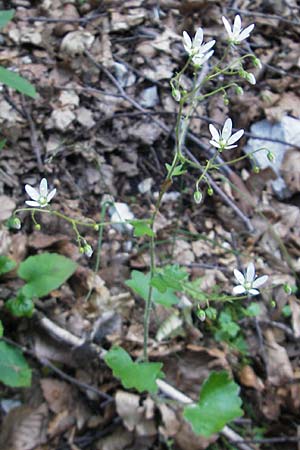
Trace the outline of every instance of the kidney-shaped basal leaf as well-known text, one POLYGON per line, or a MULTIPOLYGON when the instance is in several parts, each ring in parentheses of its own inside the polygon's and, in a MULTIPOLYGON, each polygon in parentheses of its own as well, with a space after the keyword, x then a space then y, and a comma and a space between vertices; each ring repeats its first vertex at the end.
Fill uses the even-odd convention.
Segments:
POLYGON ((156 393, 158 389, 156 381, 159 378, 163 377, 162 368, 162 363, 133 362, 129 354, 125 350, 120 347, 113 347, 104 357, 106 364, 112 369, 114 376, 120 379, 124 387, 128 389, 133 388, 140 392, 147 391, 147 392, 156 393))
MULTIPOLYGON (((143 298, 146 302, 147 301, 150 284, 150 274, 145 274, 139 271, 135 270, 131 272, 131 279, 126 281, 126 285, 130 287, 133 291, 143 298)), ((179 302, 178 298, 175 294, 173 289, 169 288, 163 293, 159 292, 159 290, 155 287, 153 287, 152 296, 154 302, 162 305, 166 307, 169 307, 179 302)))
POLYGON ((77 266, 72 260, 61 255, 53 253, 42 253, 42 254, 29 257, 25 261, 20 264, 18 271, 18 275, 27 282, 22 289, 23 294, 28 297, 41 297, 46 295, 64 283, 74 272, 77 266))
POLYGON ((0 11, 0 28, 3 28, 13 17, 15 12, 16 11, 12 9, 10 10, 4 10, 0 11))
POLYGON ((16 265, 16 263, 5 255, 1 255, 0 258, 0 275, 4 274, 12 270, 16 265))
POLYGON ((190 423, 195 433, 207 437, 222 430, 226 424, 236 418, 240 417, 243 413, 241 406, 241 400, 239 396, 239 386, 231 379, 226 371, 220 372, 212 372, 207 380, 203 384, 200 395, 200 399, 198 403, 185 407, 184 412, 185 419, 190 423))
POLYGON ((26 361, 21 351, 15 347, 11 346, 4 342, 0 340, 0 381, 9 386, 14 387, 26 387, 30 386, 31 382, 31 370, 26 361))
POLYGON ((36 98, 36 91, 33 85, 28 81, 27 80, 16 73, 2 67, 0 67, 0 82, 16 90, 20 93, 24 94, 32 98, 36 98))

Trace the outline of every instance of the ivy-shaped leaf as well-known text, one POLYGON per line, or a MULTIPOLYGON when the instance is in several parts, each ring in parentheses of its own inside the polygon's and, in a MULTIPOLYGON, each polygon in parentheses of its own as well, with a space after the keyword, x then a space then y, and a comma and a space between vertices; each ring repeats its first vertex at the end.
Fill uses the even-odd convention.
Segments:
POLYGON ((16 263, 5 255, 1 255, 0 258, 0 275, 4 274, 12 270, 16 265, 16 263))
POLYGON ((34 304, 32 300, 32 298, 29 298, 23 294, 22 290, 20 290, 15 298, 10 299, 5 303, 5 307, 9 310, 12 315, 16 317, 31 317, 33 313, 34 309, 34 304))
MULTIPOLYGON (((142 272, 135 270, 131 272, 131 279, 126 281, 126 285, 130 287, 133 291, 143 298, 146 302, 147 301, 150 284, 150 274, 145 274, 142 272)), ((164 293, 159 292, 157 288, 153 287, 152 296, 154 302, 162 305, 166 307, 169 307, 173 305, 178 303, 179 301, 178 297, 175 295, 174 290, 170 288, 166 289, 164 293)))
POLYGON ((179 291, 183 290, 182 289, 182 281, 187 279, 187 272, 185 268, 182 268, 178 265, 169 265, 162 268, 156 270, 156 272, 153 277, 151 281, 151 285, 155 287, 162 293, 167 292, 165 291, 169 288, 179 291))
POLYGON ((156 381, 159 378, 163 377, 162 368, 163 363, 133 362, 129 354, 125 350, 120 347, 113 347, 110 351, 106 353, 104 359, 106 363, 112 370, 115 377, 119 378, 126 389, 134 388, 139 392, 148 391, 146 392, 156 393, 158 389, 156 381))
POLYGON ((22 353, 19 349, 14 347, 10 345, 5 342, 0 341, 0 381, 9 386, 14 387, 26 387, 30 386, 31 382, 31 370, 26 361, 22 353))
POLYGON ((241 407, 241 400, 239 396, 239 386, 231 379, 226 371, 220 372, 212 372, 209 377, 204 383, 201 390, 199 402, 196 404, 190 405, 184 408, 184 417, 191 425, 195 433, 207 437, 222 430, 227 423, 243 415, 241 407))
POLYGON ((25 261, 20 264, 18 271, 18 275, 27 282, 22 289, 23 295, 30 298, 37 297, 41 297, 46 295, 63 284, 74 272, 77 266, 72 260, 61 255, 53 253, 42 253, 42 254, 29 257, 25 261))
POLYGON ((150 227, 149 224, 138 220, 132 220, 128 222, 134 227, 134 236, 137 237, 143 236, 148 235, 146 236, 152 237, 156 235, 150 227))

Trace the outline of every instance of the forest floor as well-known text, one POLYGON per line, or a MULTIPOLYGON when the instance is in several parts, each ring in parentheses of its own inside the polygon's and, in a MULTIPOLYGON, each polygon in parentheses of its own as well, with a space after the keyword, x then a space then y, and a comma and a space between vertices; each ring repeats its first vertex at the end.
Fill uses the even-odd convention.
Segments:
MULTIPOLYGON (((0 95, 1 138, 7 140, 0 153, 0 255, 6 255, 18 265, 29 256, 49 252, 66 256, 78 264, 76 272, 62 287, 35 301, 33 317, 14 318, 4 305, 22 284, 15 270, 0 277, 0 312, 6 342, 21 347, 32 370, 31 387, 18 389, 2 385, 0 450, 58 449, 135 450, 267 449, 300 450, 300 302, 299 298, 300 254, 300 46, 300 4, 296 1, 132 0, 0 1, 1 10, 15 8, 15 17, 0 33, 2 66, 16 70, 34 85, 39 95, 33 100, 3 86, 0 95), (166 383, 196 401, 202 384, 212 371, 226 370, 240 387, 244 416, 230 423, 228 429, 207 439, 194 434, 182 417, 178 399, 162 389, 155 397, 124 388, 96 352, 119 344, 135 359, 143 355, 143 301, 126 283, 135 271, 150 272, 149 236, 134 236, 130 226, 105 226, 102 237, 94 228, 79 228, 94 253, 90 259, 81 253, 70 223, 50 214, 35 214, 41 229, 36 229, 28 211, 20 212, 21 230, 10 230, 5 224, 16 208, 26 208, 25 184, 37 187, 43 177, 57 190, 50 207, 75 219, 102 222, 103 202, 108 199, 136 219, 149 219, 166 176, 165 163, 171 164, 174 150, 173 134, 179 105, 171 96, 170 80, 187 60, 181 36, 185 29, 192 37, 199 26, 203 27, 206 41, 217 39, 214 58, 221 58, 226 34, 221 17, 233 20, 238 13, 244 26, 255 22, 255 28, 239 52, 254 52, 262 67, 248 67, 258 82, 253 86, 245 81, 242 96, 231 90, 225 102, 222 94, 206 98, 194 111, 185 143, 196 163, 205 165, 210 149, 209 123, 221 129, 227 117, 231 117, 235 128, 246 130, 237 148, 221 154, 223 162, 239 158, 262 147, 276 156, 272 164, 265 157, 244 158, 212 174, 213 196, 208 195, 202 185, 203 201, 196 205, 193 196, 198 175, 196 169, 174 179, 166 193, 155 223, 157 267, 180 265, 199 294, 177 293, 181 303, 167 308, 158 303, 152 313, 148 346, 149 360, 162 362, 166 383), (258 276, 269 275, 259 295, 242 301, 208 302, 204 299, 233 294, 235 268, 243 272, 252 261, 258 276), (207 306, 215 308, 216 317, 209 317, 207 306)), ((192 69, 185 74, 186 86, 191 86, 192 69)), ((110 222, 114 207, 106 209, 105 221, 110 222)))

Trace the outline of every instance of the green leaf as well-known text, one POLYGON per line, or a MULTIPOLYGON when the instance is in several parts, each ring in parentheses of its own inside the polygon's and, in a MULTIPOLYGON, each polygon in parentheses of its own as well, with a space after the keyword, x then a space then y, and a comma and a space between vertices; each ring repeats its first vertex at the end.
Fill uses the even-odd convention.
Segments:
POLYGON ((26 387, 30 386, 31 382, 31 370, 26 361, 21 351, 15 347, 11 346, 4 342, 0 341, 0 381, 9 386, 14 387, 26 387))
POLYGON ((137 237, 143 236, 146 235, 150 237, 152 237, 156 235, 147 223, 136 220, 133 220, 129 222, 134 228, 134 236, 137 237))
POLYGON ((0 142, 0 149, 1 151, 4 147, 6 143, 6 139, 2 139, 0 142))
POLYGON ((187 272, 185 268, 182 268, 178 265, 168 265, 161 269, 157 269, 157 270, 153 277, 151 281, 151 285, 155 287, 162 293, 167 292, 165 291, 169 288, 179 291, 182 290, 182 281, 187 278, 187 272))
MULTIPOLYGON (((150 274, 145 274, 139 271, 135 270, 131 272, 131 279, 126 281, 126 285, 128 286, 136 293, 140 296, 146 301, 147 301, 150 284, 150 274)), ((160 304, 166 307, 169 307, 179 302, 178 298, 175 294, 173 289, 168 288, 164 293, 158 292, 160 291, 153 286, 152 295, 153 301, 158 304, 160 304)))
POLYGON ((139 392, 147 391, 153 393, 157 392, 158 388, 156 380, 164 375, 161 371, 163 363, 153 363, 133 362, 129 354, 125 350, 120 347, 113 347, 110 351, 106 353, 104 359, 106 363, 112 370, 115 377, 119 378, 126 389, 134 388, 139 392))
MULTIPOLYGON (((186 173, 187 171, 184 169, 182 164, 178 164, 173 170, 172 177, 175 176, 179 176, 186 173)), ((168 173, 169 175, 172 168, 172 166, 166 163, 165 165, 168 173)))
POLYGON ((12 10, 14 9, 10 10, 0 11, 0 28, 2 28, 13 18, 15 11, 16 10, 12 10))
POLYGON ((2 67, 0 67, 0 82, 16 90, 21 93, 33 98, 37 97, 36 96, 36 91, 33 85, 26 80, 26 79, 15 73, 2 67))
POLYGON ((244 310, 244 314, 247 316, 251 317, 255 317, 259 315, 261 311, 261 307, 260 307, 259 303, 255 302, 253 302, 244 310))
POLYGON ((16 263, 5 255, 1 255, 3 256, 0 256, 0 275, 4 274, 12 270, 16 265, 16 263))
POLYGON ((227 423, 243 415, 241 407, 241 400, 239 396, 239 386, 233 381, 229 377, 226 371, 220 372, 212 372, 209 377, 204 383, 201 390, 199 402, 196 404, 190 405, 184 408, 184 417, 191 425, 195 433, 207 437, 222 430, 227 423))
POLYGON ((5 303, 5 307, 10 311, 13 316, 18 317, 31 317, 33 313, 34 308, 34 304, 31 298, 29 298, 22 293, 22 291, 18 291, 17 297, 10 299, 5 303))
POLYGON ((42 253, 42 254, 29 257, 25 261, 20 264, 18 271, 18 275, 27 282, 22 289, 22 293, 29 298, 37 297, 41 297, 46 295, 63 284, 74 272, 77 266, 72 260, 61 255, 53 253, 42 253))
POLYGON ((0 321, 0 339, 3 335, 3 331, 4 332, 3 326, 1 320, 0 321))

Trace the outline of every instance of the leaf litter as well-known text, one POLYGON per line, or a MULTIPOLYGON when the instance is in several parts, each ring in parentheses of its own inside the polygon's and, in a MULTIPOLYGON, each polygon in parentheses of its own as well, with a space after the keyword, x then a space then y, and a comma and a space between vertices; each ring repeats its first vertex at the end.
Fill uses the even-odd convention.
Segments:
MULTIPOLYGON (((220 18, 229 7, 215 2, 161 2, 160 6, 141 1, 109 2, 65 2, 46 0, 40 3, 13 2, 17 16, 2 32, 5 49, 1 63, 8 68, 16 68, 38 88, 39 96, 33 105, 7 88, 2 89, 0 115, 1 130, 8 143, 1 151, 0 168, 1 223, 0 234, 0 254, 10 255, 18 264, 33 252, 55 251, 82 264, 65 288, 54 292, 36 307, 55 324, 87 344, 76 353, 64 339, 39 327, 32 329, 25 318, 16 325, 3 309, 3 301, 16 293, 16 283, 7 275, 1 279, 3 294, 0 306, 8 336, 23 344, 37 356, 29 356, 40 382, 32 385, 33 399, 11 389, 5 388, 5 398, 18 398, 22 404, 3 417, 0 445, 4 450, 71 448, 124 449, 164 449, 171 438, 176 449, 204 449, 219 438, 196 438, 178 412, 177 406, 161 401, 156 404, 147 396, 120 390, 120 385, 105 365, 92 357, 88 350, 89 344, 108 347, 114 344, 122 345, 133 358, 142 354, 142 300, 125 285, 131 269, 148 270, 148 251, 138 249, 129 229, 105 231, 99 274, 95 274, 79 253, 68 228, 59 220, 41 218, 42 230, 36 233, 27 217, 19 234, 7 231, 4 224, 13 208, 25 201, 24 184, 37 184, 37 154, 32 145, 32 132, 24 108, 30 110, 44 170, 61 194, 55 200, 62 210, 81 216, 81 212, 98 220, 102 197, 107 193, 134 218, 147 217, 163 178, 164 166, 173 147, 170 137, 152 118, 158 116, 164 126, 172 128, 177 107, 170 94, 168 82, 182 60, 181 31, 188 28, 193 34, 196 24, 206 27, 212 36, 221 33, 220 18), (147 112, 140 114, 104 75, 103 67, 115 76, 128 95, 147 112), (116 399, 102 408, 98 397, 73 381, 84 381, 116 399), (56 362, 61 373, 74 377, 61 380, 59 372, 44 373, 44 360, 56 362), (84 300, 89 289, 92 297, 84 300)), ((284 154, 279 155, 275 172, 270 175, 263 166, 259 174, 252 174, 250 163, 238 162, 233 169, 243 195, 234 191, 228 179, 216 179, 232 199, 244 202, 254 224, 255 234, 245 235, 242 224, 217 196, 206 198, 200 207, 193 205, 191 184, 187 183, 186 190, 174 183, 174 196, 166 198, 155 226, 160 243, 157 258, 160 265, 167 258, 173 258, 187 268, 192 278, 203 278, 201 289, 211 292, 220 283, 228 293, 233 282, 232 273, 238 261, 245 267, 255 258, 258 269, 272 277, 271 293, 261 297, 263 316, 248 320, 245 332, 247 346, 246 363, 241 366, 240 351, 228 342, 215 340, 213 326, 209 321, 203 324, 193 314, 188 316, 176 305, 152 325, 149 353, 154 362, 163 361, 167 381, 196 401, 201 382, 214 370, 228 369, 241 384, 243 399, 260 414, 246 416, 253 428, 263 423, 266 437, 296 436, 296 427, 281 425, 292 417, 296 421, 299 398, 298 342, 300 330, 298 293, 287 294, 281 286, 296 285, 300 264, 299 229, 299 147, 296 139, 299 119, 299 54, 294 41, 298 28, 293 22, 293 4, 283 2, 255 2, 236 2, 236 6, 252 15, 258 31, 254 38, 258 55, 266 66, 256 72, 260 94, 246 89, 243 98, 233 97, 231 107, 240 127, 250 130, 246 146, 261 143, 274 151, 284 146, 284 154), (274 183, 280 176, 288 189, 288 195, 274 196, 274 183), (281 127, 288 124, 278 142, 267 141, 275 136, 265 128, 281 127), (177 237, 173 243, 167 241, 174 229, 177 237), (262 120, 269 121, 265 127, 253 128, 262 120), (292 22, 287 30, 282 25, 282 19, 292 22), (275 26, 279 39, 273 38, 275 26)), ((226 106, 215 98, 197 109, 190 128, 193 132, 208 139, 207 126, 200 118, 210 116, 219 130, 228 115, 226 106)), ((86 238, 97 248, 96 233, 89 231, 86 238)))

